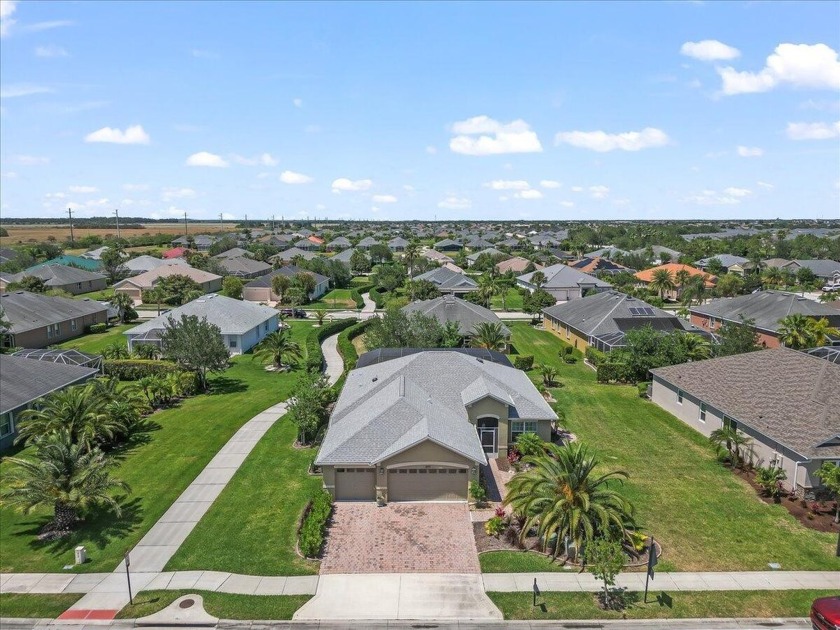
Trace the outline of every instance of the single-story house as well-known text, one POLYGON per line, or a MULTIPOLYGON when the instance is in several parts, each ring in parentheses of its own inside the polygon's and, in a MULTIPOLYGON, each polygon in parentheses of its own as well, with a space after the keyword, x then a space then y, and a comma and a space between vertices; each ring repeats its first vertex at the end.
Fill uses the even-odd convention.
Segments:
POLYGON ((41 278, 47 288, 62 290, 74 295, 103 290, 107 287, 107 277, 100 273, 92 272, 60 264, 54 265, 44 265, 30 268, 17 274, 0 274, 0 290, 6 290, 7 286, 24 278, 30 276, 41 278))
POLYGON ((137 344, 152 344, 161 347, 161 337, 171 316, 177 323, 183 315, 196 316, 200 319, 206 318, 209 323, 214 324, 220 328, 223 340, 231 355, 244 354, 269 334, 278 330, 279 322, 279 312, 272 308, 215 294, 209 294, 174 309, 124 332, 130 352, 137 344))
POLYGON ((213 258, 219 259, 234 258, 251 256, 252 254, 247 250, 240 247, 234 247, 218 254, 214 255, 213 258))
POLYGON ((317 273, 290 265, 286 265, 247 283, 243 289, 243 299, 252 302, 276 302, 280 297, 273 292, 272 285, 273 278, 279 275, 292 277, 298 273, 308 273, 314 277, 316 282, 315 288, 309 296, 309 300, 316 300, 325 294, 329 288, 329 278, 317 273))
POLYGON ((293 247, 309 252, 314 252, 319 250, 320 246, 312 241, 308 238, 304 238, 298 240, 293 243, 293 247))
POLYGON ((49 296, 23 291, 0 294, 0 305, 10 326, 4 338, 6 347, 41 348, 80 336, 93 324, 108 323, 108 306, 89 299, 73 299, 49 296))
POLYGON ((364 250, 368 250, 375 245, 382 244, 379 240, 373 237, 369 236, 360 240, 356 246, 357 249, 364 250))
POLYGON ((536 270, 543 269, 543 266, 520 256, 514 256, 514 257, 501 261, 496 264, 496 268, 500 274, 505 274, 509 271, 515 274, 523 274, 530 264, 536 270))
POLYGON ((388 248, 393 252, 403 252, 410 243, 404 238, 397 236, 388 241, 387 244, 388 248))
POLYGON ((326 249, 329 251, 333 251, 344 250, 353 246, 349 239, 343 236, 341 236, 334 239, 326 244, 326 249))
POLYGON ((190 250, 185 247, 176 247, 166 250, 161 254, 162 258, 167 260, 183 258, 190 250))
POLYGON ((809 268, 819 280, 826 281, 840 281, 840 262, 824 259, 809 260, 797 259, 789 262, 781 268, 787 269, 795 273, 802 268, 809 268))
POLYGON ((188 266, 187 260, 181 258, 177 258, 164 259, 158 258, 148 255, 142 255, 124 261, 121 266, 127 275, 134 276, 141 274, 161 266, 174 264, 188 266))
POLYGON ((622 272, 635 273, 635 270, 616 263, 605 257, 585 257, 578 260, 566 263, 570 267, 589 274, 595 274, 614 275, 622 272))
POLYGON ((170 242, 172 247, 183 247, 188 248, 192 241, 193 248, 199 251, 207 251, 216 242, 217 237, 203 234, 194 235, 182 236, 170 242))
POLYGON ((452 258, 433 249, 427 249, 421 252, 421 256, 435 262, 441 263, 450 262, 455 262, 452 258))
POLYGON ((12 446, 17 435, 17 422, 21 413, 42 397, 70 386, 83 383, 93 378, 99 373, 99 369, 36 360, 8 355, 0 354, 0 452, 12 446))
POLYGON ((671 278, 675 285, 674 289, 668 290, 664 292, 664 299, 678 299, 681 289, 677 284, 676 277, 680 271, 686 271, 692 277, 701 276, 704 280, 704 286, 710 289, 714 287, 717 281, 717 276, 711 275, 687 264, 671 263, 667 263, 656 267, 636 272, 634 275, 637 280, 637 285, 641 287, 645 287, 653 280, 655 272, 662 270, 667 270, 671 276, 671 278))
POLYGON ((56 265, 73 266, 89 271, 96 272, 101 270, 101 262, 97 259, 92 259, 85 256, 86 255, 78 256, 65 254, 32 266, 27 271, 44 266, 56 265))
POLYGON ((316 257, 318 253, 303 250, 296 247, 292 247, 288 249, 272 256, 268 260, 273 263, 278 262, 284 263, 287 262, 291 262, 298 258, 305 260, 310 260, 316 257))
POLYGON ((221 290, 222 277, 212 273, 179 263, 166 262, 167 264, 159 266, 136 276, 130 277, 118 282, 114 286, 115 293, 126 293, 138 303, 142 300, 142 293, 154 287, 161 278, 176 275, 187 276, 199 285, 205 294, 221 290))
POLYGON ((430 282, 436 286, 441 292, 446 293, 461 294, 476 290, 478 286, 475 280, 461 273, 449 269, 445 267, 441 267, 426 272, 415 277, 414 280, 425 280, 430 282))
POLYGON ((780 320, 791 314, 801 314, 815 319, 826 318, 833 327, 840 327, 840 311, 826 304, 822 304, 794 293, 772 290, 768 290, 729 298, 712 299, 707 303, 690 307, 690 322, 702 330, 715 333, 726 323, 741 323, 741 317, 754 320, 754 326, 760 344, 769 348, 775 348, 781 345, 778 334, 780 320))
POLYGON ((445 325, 449 322, 456 322, 459 327, 459 332, 464 339, 465 345, 468 345, 470 337, 474 334, 476 325, 482 323, 491 323, 500 324, 505 337, 509 339, 511 332, 501 321, 494 312, 484 307, 459 298, 453 295, 448 294, 434 299, 413 302, 402 308, 406 314, 418 313, 435 318, 441 325, 445 325))
MULTIPOLYGON (((537 270, 545 276, 545 281, 541 288, 548 292, 558 301, 567 301, 581 298, 588 291, 603 291, 611 289, 612 285, 607 282, 561 263, 560 263, 537 270)), ((517 277, 517 284, 533 292, 537 287, 532 281, 535 271, 517 277)))
POLYGON ((434 245, 434 249, 440 252, 455 252, 459 251, 463 249, 463 245, 456 241, 447 238, 437 242, 434 245))
MULTIPOLYGON (((349 268, 351 263, 351 259, 355 252, 361 250, 357 250, 354 248, 349 248, 343 250, 336 254, 324 260, 339 262, 349 268)), ((359 252, 367 258, 369 256, 364 252, 359 252)))
POLYGON ((749 259, 745 257, 728 254, 719 254, 717 255, 708 257, 695 261, 694 266, 703 271, 707 271, 712 264, 712 260, 716 260, 721 263, 722 272, 728 272, 731 267, 738 264, 740 269, 745 263, 749 263, 749 259))
POLYGON ((786 486, 804 497, 812 498, 821 483, 814 474, 824 461, 840 462, 840 408, 836 403, 837 387, 840 382, 840 366, 809 354, 785 348, 778 348, 654 369, 651 397, 654 402, 705 436, 727 424, 745 433, 752 440, 748 458, 756 465, 781 467, 787 475, 786 486))
POLYGON ((498 257, 506 259, 510 257, 509 255, 493 247, 489 247, 480 251, 477 251, 467 256, 467 266, 472 267, 481 255, 486 255, 494 259, 498 257))
POLYGON ((322 470, 324 487, 338 500, 374 501, 378 495, 389 501, 468 501, 469 481, 478 479, 478 465, 486 465, 488 457, 506 457, 509 445, 523 432, 535 432, 547 441, 557 417, 525 373, 510 366, 449 349, 418 352, 358 367, 350 372, 330 419, 327 431, 315 462, 322 470))
POLYGON ((244 256, 237 257, 227 257, 219 259, 219 264, 229 275, 241 278, 254 278, 268 274, 272 269, 272 265, 244 256))
POLYGON ((471 250, 476 251, 484 249, 488 249, 493 247, 493 243, 485 239, 480 237, 476 237, 466 242, 466 247, 471 250))
POLYGON ((545 327, 559 337, 579 350, 584 351, 591 346, 603 352, 609 352, 626 344, 626 333, 631 330, 647 326, 661 332, 683 331, 702 333, 673 314, 652 306, 644 301, 615 290, 609 290, 543 309, 545 327))
POLYGON ((659 265, 669 262, 678 262, 682 256, 682 252, 667 247, 656 245, 646 248, 642 248, 630 251, 629 255, 636 255, 644 257, 648 257, 652 256, 652 264, 659 265))

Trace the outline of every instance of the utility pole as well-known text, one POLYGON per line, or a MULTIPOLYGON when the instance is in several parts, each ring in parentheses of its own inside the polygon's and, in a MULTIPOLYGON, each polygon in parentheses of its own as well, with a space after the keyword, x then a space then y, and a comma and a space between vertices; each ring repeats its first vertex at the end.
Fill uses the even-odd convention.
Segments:
POLYGON ((248 226, 248 217, 247 212, 244 216, 245 218, 244 223, 246 229, 248 226))
POLYGON ((71 248, 74 244, 74 236, 72 218, 72 212, 71 208, 68 207, 68 211, 67 209, 69 219, 70 231, 70 236, 71 248))
POLYGON ((220 224, 220 231, 223 231, 224 227, 223 222, 223 213, 221 213, 219 214, 220 224))
POLYGON ((275 229, 275 217, 276 216, 272 215, 272 223, 271 221, 272 229, 272 233, 274 233, 275 229))
POLYGON ((116 224, 117 234, 117 239, 120 239, 120 231, 119 218, 118 209, 115 209, 116 224))
POLYGON ((187 217, 187 213, 185 210, 184 215, 185 234, 185 238, 188 234, 188 228, 187 217))

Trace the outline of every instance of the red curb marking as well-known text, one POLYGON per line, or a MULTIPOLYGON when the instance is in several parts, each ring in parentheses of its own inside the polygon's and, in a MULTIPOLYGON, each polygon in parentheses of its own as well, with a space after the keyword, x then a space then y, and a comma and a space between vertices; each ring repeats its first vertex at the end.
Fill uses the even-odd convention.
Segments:
POLYGON ((58 618, 60 620, 109 620, 114 619, 119 610, 113 610, 79 609, 70 609, 61 614, 58 618))

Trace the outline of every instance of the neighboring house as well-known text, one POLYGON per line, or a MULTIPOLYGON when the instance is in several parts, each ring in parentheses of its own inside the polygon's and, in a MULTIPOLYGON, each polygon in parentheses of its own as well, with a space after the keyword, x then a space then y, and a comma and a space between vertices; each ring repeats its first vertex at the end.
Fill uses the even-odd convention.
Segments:
POLYGON ((0 355, 0 452, 12 447, 17 434, 17 423, 22 412, 29 408, 41 398, 70 386, 83 383, 98 375, 99 369, 30 359, 7 355, 0 355))
POLYGON ((220 253, 213 256, 213 258, 220 259, 235 258, 252 256, 251 252, 247 250, 240 247, 234 247, 230 249, 220 253))
POLYGON ((819 280, 826 281, 840 281, 840 262, 820 259, 814 260, 795 259, 782 266, 783 269, 787 269, 795 273, 802 268, 809 268, 819 280))
POLYGON ((448 262, 454 262, 454 260, 449 256, 441 253, 433 249, 427 249, 423 251, 422 250, 421 255, 429 260, 442 264, 448 262))
POLYGON ((533 264, 535 270, 543 269, 542 265, 534 263, 527 259, 519 256, 515 256, 506 260, 501 261, 496 264, 496 268, 500 274, 505 274, 509 271, 515 274, 523 274, 529 265, 533 264))
POLYGON ((127 294, 138 303, 142 301, 142 293, 154 287, 161 278, 176 275, 186 276, 196 282, 205 294, 221 290, 222 277, 212 273, 194 268, 188 265, 177 263, 167 262, 167 264, 159 266, 136 276, 130 277, 118 282, 114 286, 115 293, 123 293, 127 294))
POLYGON ((215 294, 210 294, 173 309, 169 312, 141 324, 124 332, 127 339, 129 351, 133 351, 136 346, 142 344, 162 345, 161 338, 170 317, 179 323, 182 316, 196 316, 200 319, 206 318, 209 323, 214 324, 220 328, 223 341, 232 356, 245 353, 271 333, 278 330, 279 322, 279 312, 272 308, 215 294))
POLYGON ((188 236, 183 236, 175 239, 170 243, 172 247, 189 247, 190 241, 193 243, 193 248, 199 251, 207 251, 218 240, 214 236, 199 234, 200 235, 188 236))
POLYGON ((294 242, 293 247, 294 247, 307 252, 314 252, 319 250, 320 246, 312 241, 308 238, 304 238, 294 242))
POLYGON ((8 248, 0 248, 0 264, 3 264, 17 260, 18 256, 20 255, 18 251, 8 248))
POLYGON ((603 352, 609 352, 626 344, 626 333, 631 330, 647 326, 661 332, 683 331, 700 332, 681 320, 673 314, 652 306, 644 301, 615 290, 610 290, 599 293, 544 309, 545 327, 576 348, 583 351, 592 346, 603 352))
POLYGON ((358 249, 366 251, 370 249, 373 245, 381 244, 380 241, 373 237, 369 236, 360 240, 356 247, 358 249))
POLYGON ((704 331, 717 332, 724 323, 741 323, 741 317, 754 320, 754 326, 761 345, 770 348, 775 348, 781 345, 778 337, 779 321, 790 314, 799 314, 815 318, 826 318, 833 327, 840 327, 840 312, 830 306, 788 292, 769 290, 735 297, 714 299, 705 304, 690 307, 690 320, 692 324, 704 331))
POLYGON ((459 251, 464 248, 462 244, 451 239, 447 238, 437 242, 434 245, 434 249, 440 252, 455 252, 459 251))
POLYGON ((326 249, 329 251, 338 251, 347 249, 352 247, 352 244, 348 238, 342 236, 334 239, 328 243, 327 242, 326 249))
POLYGON ((635 273, 635 269, 632 269, 611 261, 610 259, 602 257, 585 257, 578 260, 567 263, 568 266, 583 272, 595 275, 597 274, 614 275, 622 272, 635 273))
POLYGON ((279 296, 272 291, 272 282, 274 277, 281 275, 292 277, 298 273, 308 273, 315 278, 316 286, 314 290, 309 296, 309 300, 316 300, 325 294, 329 288, 329 278, 308 270, 302 269, 292 265, 288 265, 279 268, 246 284, 243 289, 243 299, 252 302, 275 302, 279 300, 279 296))
POLYGON ((398 236, 398 237, 393 238, 387 242, 388 248, 393 252, 401 252, 405 251, 406 247, 410 244, 408 240, 398 236))
POLYGON ((667 263, 649 269, 637 272, 633 275, 636 277, 638 286, 645 287, 652 281, 656 272, 662 270, 668 271, 675 285, 674 289, 664 291, 663 298, 675 300, 678 299, 681 289, 677 284, 676 277, 679 272, 685 270, 691 277, 700 276, 704 277, 704 286, 710 289, 714 287, 717 281, 717 277, 709 274, 689 265, 676 263, 667 263))
POLYGON ((522 239, 514 237, 510 237, 499 242, 495 244, 500 247, 504 247, 508 248, 512 250, 519 250, 524 248, 524 243, 522 239))
POLYGON ((511 333, 494 312, 482 306, 460 299, 453 295, 446 295, 430 300, 416 301, 409 304, 402 309, 406 314, 417 313, 433 317, 442 325, 455 321, 459 327, 459 331, 464 340, 464 344, 468 345, 471 337, 474 333, 476 325, 484 323, 500 324, 505 337, 509 339, 511 333))
POLYGON ((493 248, 493 243, 483 238, 474 238, 467 241, 466 246, 468 249, 475 251, 486 249, 493 248))
POLYGON ((478 466, 486 464, 488 457, 506 457, 509 445, 523 432, 535 432, 547 441, 551 438, 551 428, 557 417, 525 373, 509 366, 450 349, 422 351, 356 368, 350 372, 332 415, 315 463, 322 470, 324 487, 338 500, 375 500, 378 494, 388 501, 468 501, 469 481, 478 479, 478 466))
POLYGON ((268 274, 272 269, 272 265, 247 257, 242 256, 238 257, 222 258, 218 260, 220 265, 227 273, 225 274, 241 278, 254 278, 268 274))
POLYGON ((185 247, 176 247, 164 251, 161 255, 163 259, 175 259, 184 257, 190 250, 185 247))
POLYGON ((291 262, 299 257, 304 260, 311 260, 317 256, 316 252, 305 251, 297 247, 293 247, 268 258, 269 262, 291 262))
POLYGON ((19 281, 25 277, 30 276, 41 278, 47 288, 62 290, 74 295, 103 290, 107 287, 107 279, 105 275, 59 264, 30 268, 17 274, 0 274, 0 290, 6 290, 8 285, 19 281))
POLYGON ((663 246, 655 245, 648 248, 641 248, 627 252, 631 255, 635 255, 644 257, 648 257, 652 255, 652 265, 660 265, 667 262, 678 262, 682 256, 682 252, 663 246))
POLYGON ((788 477, 784 484, 801 496, 812 498, 820 483, 814 474, 824 461, 840 462, 840 408, 836 403, 837 389, 840 382, 840 366, 808 354, 784 348, 772 349, 654 369, 651 399, 658 405, 707 437, 725 424, 744 432, 752 441, 748 459, 755 465, 781 467, 788 477))
POLYGON ((180 258, 162 259, 147 255, 142 255, 137 257, 126 260, 121 266, 129 276, 134 276, 155 269, 161 266, 174 264, 188 266, 187 260, 180 258))
POLYGON ((618 256, 625 256, 631 253, 625 250, 609 246, 608 247, 602 248, 589 252, 584 253, 584 257, 589 258, 603 257, 604 258, 614 258, 618 256))
MULTIPOLYGON (((604 291, 613 287, 609 283, 598 278, 563 264, 559 263, 540 270, 547 280, 541 287, 559 301, 567 301, 581 298, 588 291, 604 291)), ((516 281, 518 285, 531 291, 535 291, 536 287, 532 282, 534 271, 518 277, 516 281)))
POLYGON ((712 260, 717 260, 721 263, 722 271, 727 273, 732 266, 737 265, 742 269, 744 264, 749 262, 748 258, 740 256, 728 254, 717 254, 719 255, 712 256, 695 261, 694 266, 703 271, 708 271, 710 265, 712 260))
POLYGON ((468 267, 472 267, 481 255, 486 255, 492 258, 498 257, 508 259, 509 255, 493 247, 489 247, 480 251, 478 251, 466 256, 468 267))
POLYGON ((414 280, 425 280, 430 282, 436 286, 443 293, 463 294, 475 290, 479 287, 476 282, 462 273, 444 267, 440 267, 426 272, 415 277, 414 280))
POLYGON ((284 249, 289 248, 294 239, 290 236, 282 235, 274 235, 264 240, 265 243, 272 247, 280 249, 284 249))
POLYGON ((87 271, 98 272, 101 268, 101 262, 97 259, 93 259, 83 256, 77 256, 65 254, 32 266, 25 271, 27 271, 45 266, 55 265, 74 266, 87 271))
POLYGON ((10 326, 5 339, 5 344, 9 347, 42 348, 80 336, 93 324, 107 323, 108 307, 90 299, 72 299, 60 297, 52 297, 23 291, 0 294, 0 305, 10 326))

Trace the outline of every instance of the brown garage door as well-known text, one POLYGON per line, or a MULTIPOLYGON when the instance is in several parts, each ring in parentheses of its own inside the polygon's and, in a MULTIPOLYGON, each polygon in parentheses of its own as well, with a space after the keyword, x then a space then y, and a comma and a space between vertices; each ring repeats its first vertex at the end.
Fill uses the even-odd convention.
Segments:
POLYGON ((375 469, 367 468, 336 468, 335 495, 336 500, 375 500, 375 469))
POLYGON ((388 501, 467 500, 468 484, 468 470, 463 468, 444 467, 414 468, 395 468, 388 471, 388 501))

